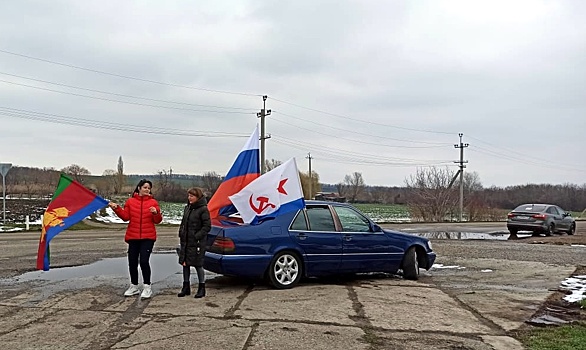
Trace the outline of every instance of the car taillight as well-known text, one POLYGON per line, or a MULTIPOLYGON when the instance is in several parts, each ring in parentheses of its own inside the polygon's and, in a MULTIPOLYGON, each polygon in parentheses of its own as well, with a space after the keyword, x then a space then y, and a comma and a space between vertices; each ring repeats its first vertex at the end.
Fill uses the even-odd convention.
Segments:
POLYGON ((538 214, 531 216, 536 219, 542 219, 542 220, 546 218, 546 215, 542 214, 538 214))
POLYGON ((211 250, 215 251, 219 251, 223 253, 235 251, 235 245, 233 241, 229 238, 221 237, 216 237, 212 245, 212 249, 211 250))
POLYGON ((507 216, 508 218, 512 218, 515 217, 515 214, 511 213, 508 213, 507 216))

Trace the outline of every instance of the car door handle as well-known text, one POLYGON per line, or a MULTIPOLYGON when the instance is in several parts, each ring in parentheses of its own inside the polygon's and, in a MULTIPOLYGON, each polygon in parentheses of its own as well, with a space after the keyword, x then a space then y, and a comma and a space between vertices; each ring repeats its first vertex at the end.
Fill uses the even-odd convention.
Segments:
POLYGON ((298 239, 303 240, 305 240, 307 237, 308 236, 303 233, 300 233, 297 235, 298 239))
POLYGON ((350 235, 345 235, 344 238, 345 241, 350 241, 352 240, 352 236, 350 235))

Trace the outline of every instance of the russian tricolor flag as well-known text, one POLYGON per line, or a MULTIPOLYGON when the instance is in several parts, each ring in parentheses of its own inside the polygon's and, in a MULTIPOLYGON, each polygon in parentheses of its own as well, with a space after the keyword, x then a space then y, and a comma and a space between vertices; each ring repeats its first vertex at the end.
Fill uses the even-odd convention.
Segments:
POLYGON ((212 219, 221 216, 228 216, 237 212, 236 208, 232 204, 229 198, 233 194, 237 193, 254 180, 260 176, 259 151, 259 131, 257 125, 254 131, 238 155, 223 181, 208 203, 208 208, 212 219))

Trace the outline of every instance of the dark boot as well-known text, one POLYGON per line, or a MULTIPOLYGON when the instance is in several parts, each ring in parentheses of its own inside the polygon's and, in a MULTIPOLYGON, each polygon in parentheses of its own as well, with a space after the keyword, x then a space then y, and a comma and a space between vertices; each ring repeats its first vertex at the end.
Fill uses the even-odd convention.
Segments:
POLYGON ((197 292, 194 297, 195 298, 201 298, 205 296, 205 283, 199 283, 197 292))
POLYGON ((187 295, 190 295, 190 283, 188 282, 183 282, 183 286, 181 290, 177 295, 179 297, 183 297, 187 295))

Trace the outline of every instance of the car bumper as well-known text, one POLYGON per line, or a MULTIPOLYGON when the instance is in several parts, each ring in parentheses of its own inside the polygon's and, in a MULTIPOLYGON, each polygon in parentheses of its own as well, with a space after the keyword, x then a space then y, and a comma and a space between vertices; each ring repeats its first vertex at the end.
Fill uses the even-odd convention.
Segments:
POLYGON ((427 258, 428 264, 426 270, 429 270, 433 265, 436 259, 436 253, 434 252, 428 252, 427 254, 427 258))
POLYGON ((512 223, 507 223, 507 229, 512 229, 520 231, 542 231, 547 229, 547 227, 546 223, 542 222, 536 223, 514 223, 510 222, 512 223))
POLYGON ((251 278, 262 278, 272 258, 272 255, 226 255, 209 252, 206 252, 204 259, 204 268, 209 271, 223 275, 244 277, 251 278))

